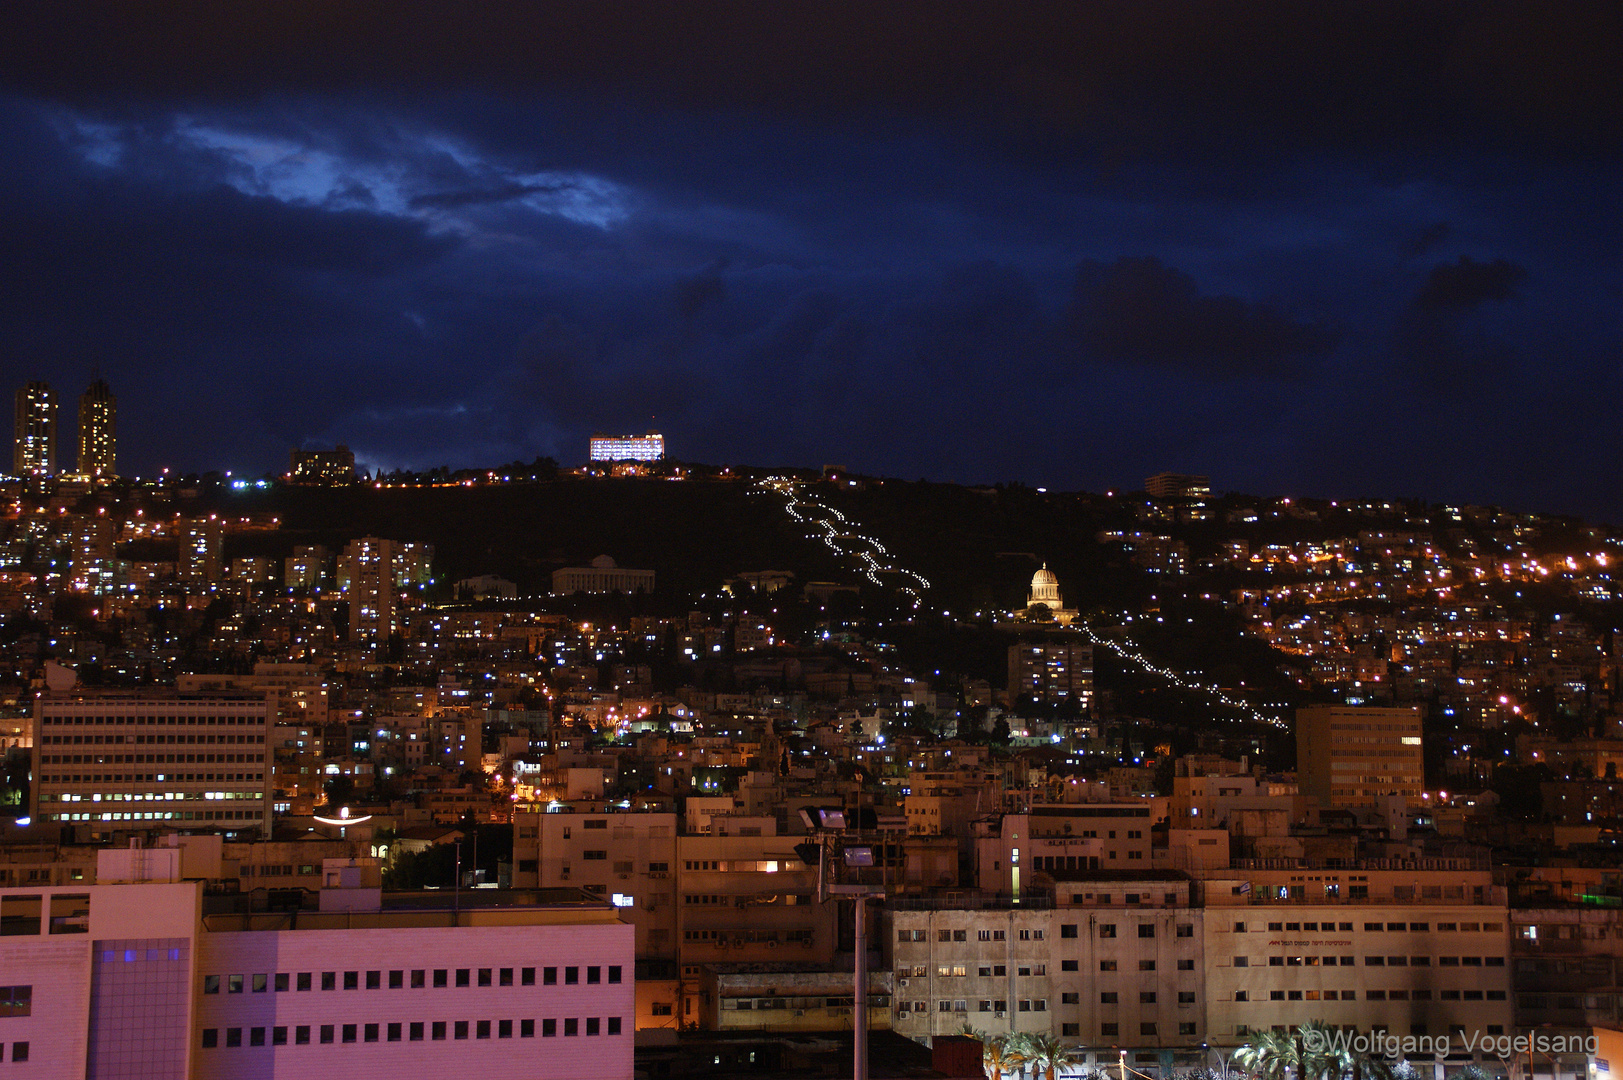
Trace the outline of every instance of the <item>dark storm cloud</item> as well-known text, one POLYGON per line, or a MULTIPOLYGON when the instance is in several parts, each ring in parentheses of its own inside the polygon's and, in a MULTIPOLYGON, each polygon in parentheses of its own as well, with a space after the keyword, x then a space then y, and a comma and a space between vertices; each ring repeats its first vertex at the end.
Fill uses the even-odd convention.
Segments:
POLYGON ((1488 301, 1502 301, 1514 297, 1516 288, 1526 276, 1526 269, 1504 259, 1495 259, 1489 262, 1478 262, 1462 255, 1456 263, 1435 266, 1414 302, 1419 309, 1444 312, 1464 312, 1488 301))
POLYGON ((709 267, 691 276, 678 281, 673 291, 673 299, 678 313, 682 318, 691 320, 707 305, 721 302, 727 294, 721 272, 726 268, 726 260, 718 260, 709 267))
POLYGON ((498 186, 457 191, 437 192, 413 196, 408 204, 411 209, 435 208, 440 209, 457 209, 474 206, 503 203, 531 195, 542 194, 552 195, 574 189, 574 185, 563 183, 505 183, 498 186))
POLYGON ((1110 360, 1163 365, 1220 376, 1289 375, 1302 362, 1329 351, 1337 336, 1321 324, 1294 320, 1272 308, 1231 296, 1202 294, 1192 278, 1150 256, 1124 258, 1110 265, 1086 264, 1079 270, 1071 319, 1086 351, 1110 360))
POLYGON ((1546 384, 1580 376, 1608 387, 1623 327, 1615 302, 1623 218, 1604 200, 1623 142, 1623 96, 1602 92, 1619 51, 1615 5, 1534 14, 1509 4, 1038 4, 1004 8, 924 4, 484 3, 452 11, 436 3, 230 5, 125 0, 115 3, 14 5, 0 49, 0 255, 39 274, 0 296, 0 369, 13 381, 44 375, 70 383, 98 360, 120 394, 128 461, 280 469, 290 446, 348 442, 369 465, 474 465, 547 453, 575 463, 591 430, 664 429, 678 457, 791 464, 836 461, 877 473, 1117 487, 1167 467, 1213 474, 1219 486, 1332 491, 1350 468, 1379 495, 1422 479, 1437 498, 1488 472, 1510 498, 1591 446, 1548 419, 1567 406, 1546 384), (1549 433, 1500 455, 1499 441, 1532 427, 1549 433))

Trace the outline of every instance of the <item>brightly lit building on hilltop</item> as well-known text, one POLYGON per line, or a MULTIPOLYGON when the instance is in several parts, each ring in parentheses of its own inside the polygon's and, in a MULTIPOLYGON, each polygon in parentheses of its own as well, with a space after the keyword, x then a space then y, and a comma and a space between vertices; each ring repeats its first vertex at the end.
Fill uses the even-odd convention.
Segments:
POLYGON ((650 462, 662 460, 665 455, 663 435, 654 431, 640 436, 614 436, 595 434, 590 440, 590 460, 594 462, 637 461, 650 462))
POLYGON ((80 476, 92 479, 110 479, 116 476, 116 424, 117 402, 105 380, 96 379, 80 397, 78 413, 78 472, 80 476))

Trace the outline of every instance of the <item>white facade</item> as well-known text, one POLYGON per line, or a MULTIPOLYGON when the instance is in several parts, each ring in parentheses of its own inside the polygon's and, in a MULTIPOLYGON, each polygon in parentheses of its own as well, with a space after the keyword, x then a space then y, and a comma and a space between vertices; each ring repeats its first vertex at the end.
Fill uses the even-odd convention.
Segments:
POLYGON ((642 436, 618 436, 594 435, 590 441, 590 461, 661 461, 665 453, 663 435, 651 432, 642 436))
MULTIPOLYGON (((202 881, 0 889, 0 989, 0 1072, 48 1079, 175 1080, 214 1078, 394 1077, 459 1073, 577 1080, 584 1077, 630 1080, 635 996, 631 930, 608 905, 568 896, 537 896, 534 904, 452 911, 372 903, 353 911, 280 913, 270 916, 204 915, 202 881)), ((176 877, 176 850, 139 851, 159 877, 176 877)))

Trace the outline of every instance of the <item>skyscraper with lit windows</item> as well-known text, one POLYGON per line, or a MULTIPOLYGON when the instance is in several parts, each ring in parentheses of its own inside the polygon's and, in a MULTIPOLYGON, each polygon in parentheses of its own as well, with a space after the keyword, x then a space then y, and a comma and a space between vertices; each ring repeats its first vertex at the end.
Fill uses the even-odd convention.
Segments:
POLYGON ((116 399, 105 381, 97 378, 79 399, 78 424, 78 472, 81 476, 93 478, 111 478, 115 476, 116 434, 116 399))
POLYGON ((20 476, 44 476, 54 472, 57 441, 56 395, 47 382, 31 380, 16 392, 15 411, 14 474, 20 476))

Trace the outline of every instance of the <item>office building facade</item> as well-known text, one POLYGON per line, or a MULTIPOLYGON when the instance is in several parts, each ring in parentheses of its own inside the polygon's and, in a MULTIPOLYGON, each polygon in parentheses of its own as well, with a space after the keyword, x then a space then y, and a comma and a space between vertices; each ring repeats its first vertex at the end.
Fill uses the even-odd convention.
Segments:
POLYGON ((33 811, 38 821, 71 826, 78 837, 92 840, 159 828, 270 832, 272 816, 270 738, 275 709, 263 694, 203 694, 107 691, 41 695, 34 704, 33 811))

